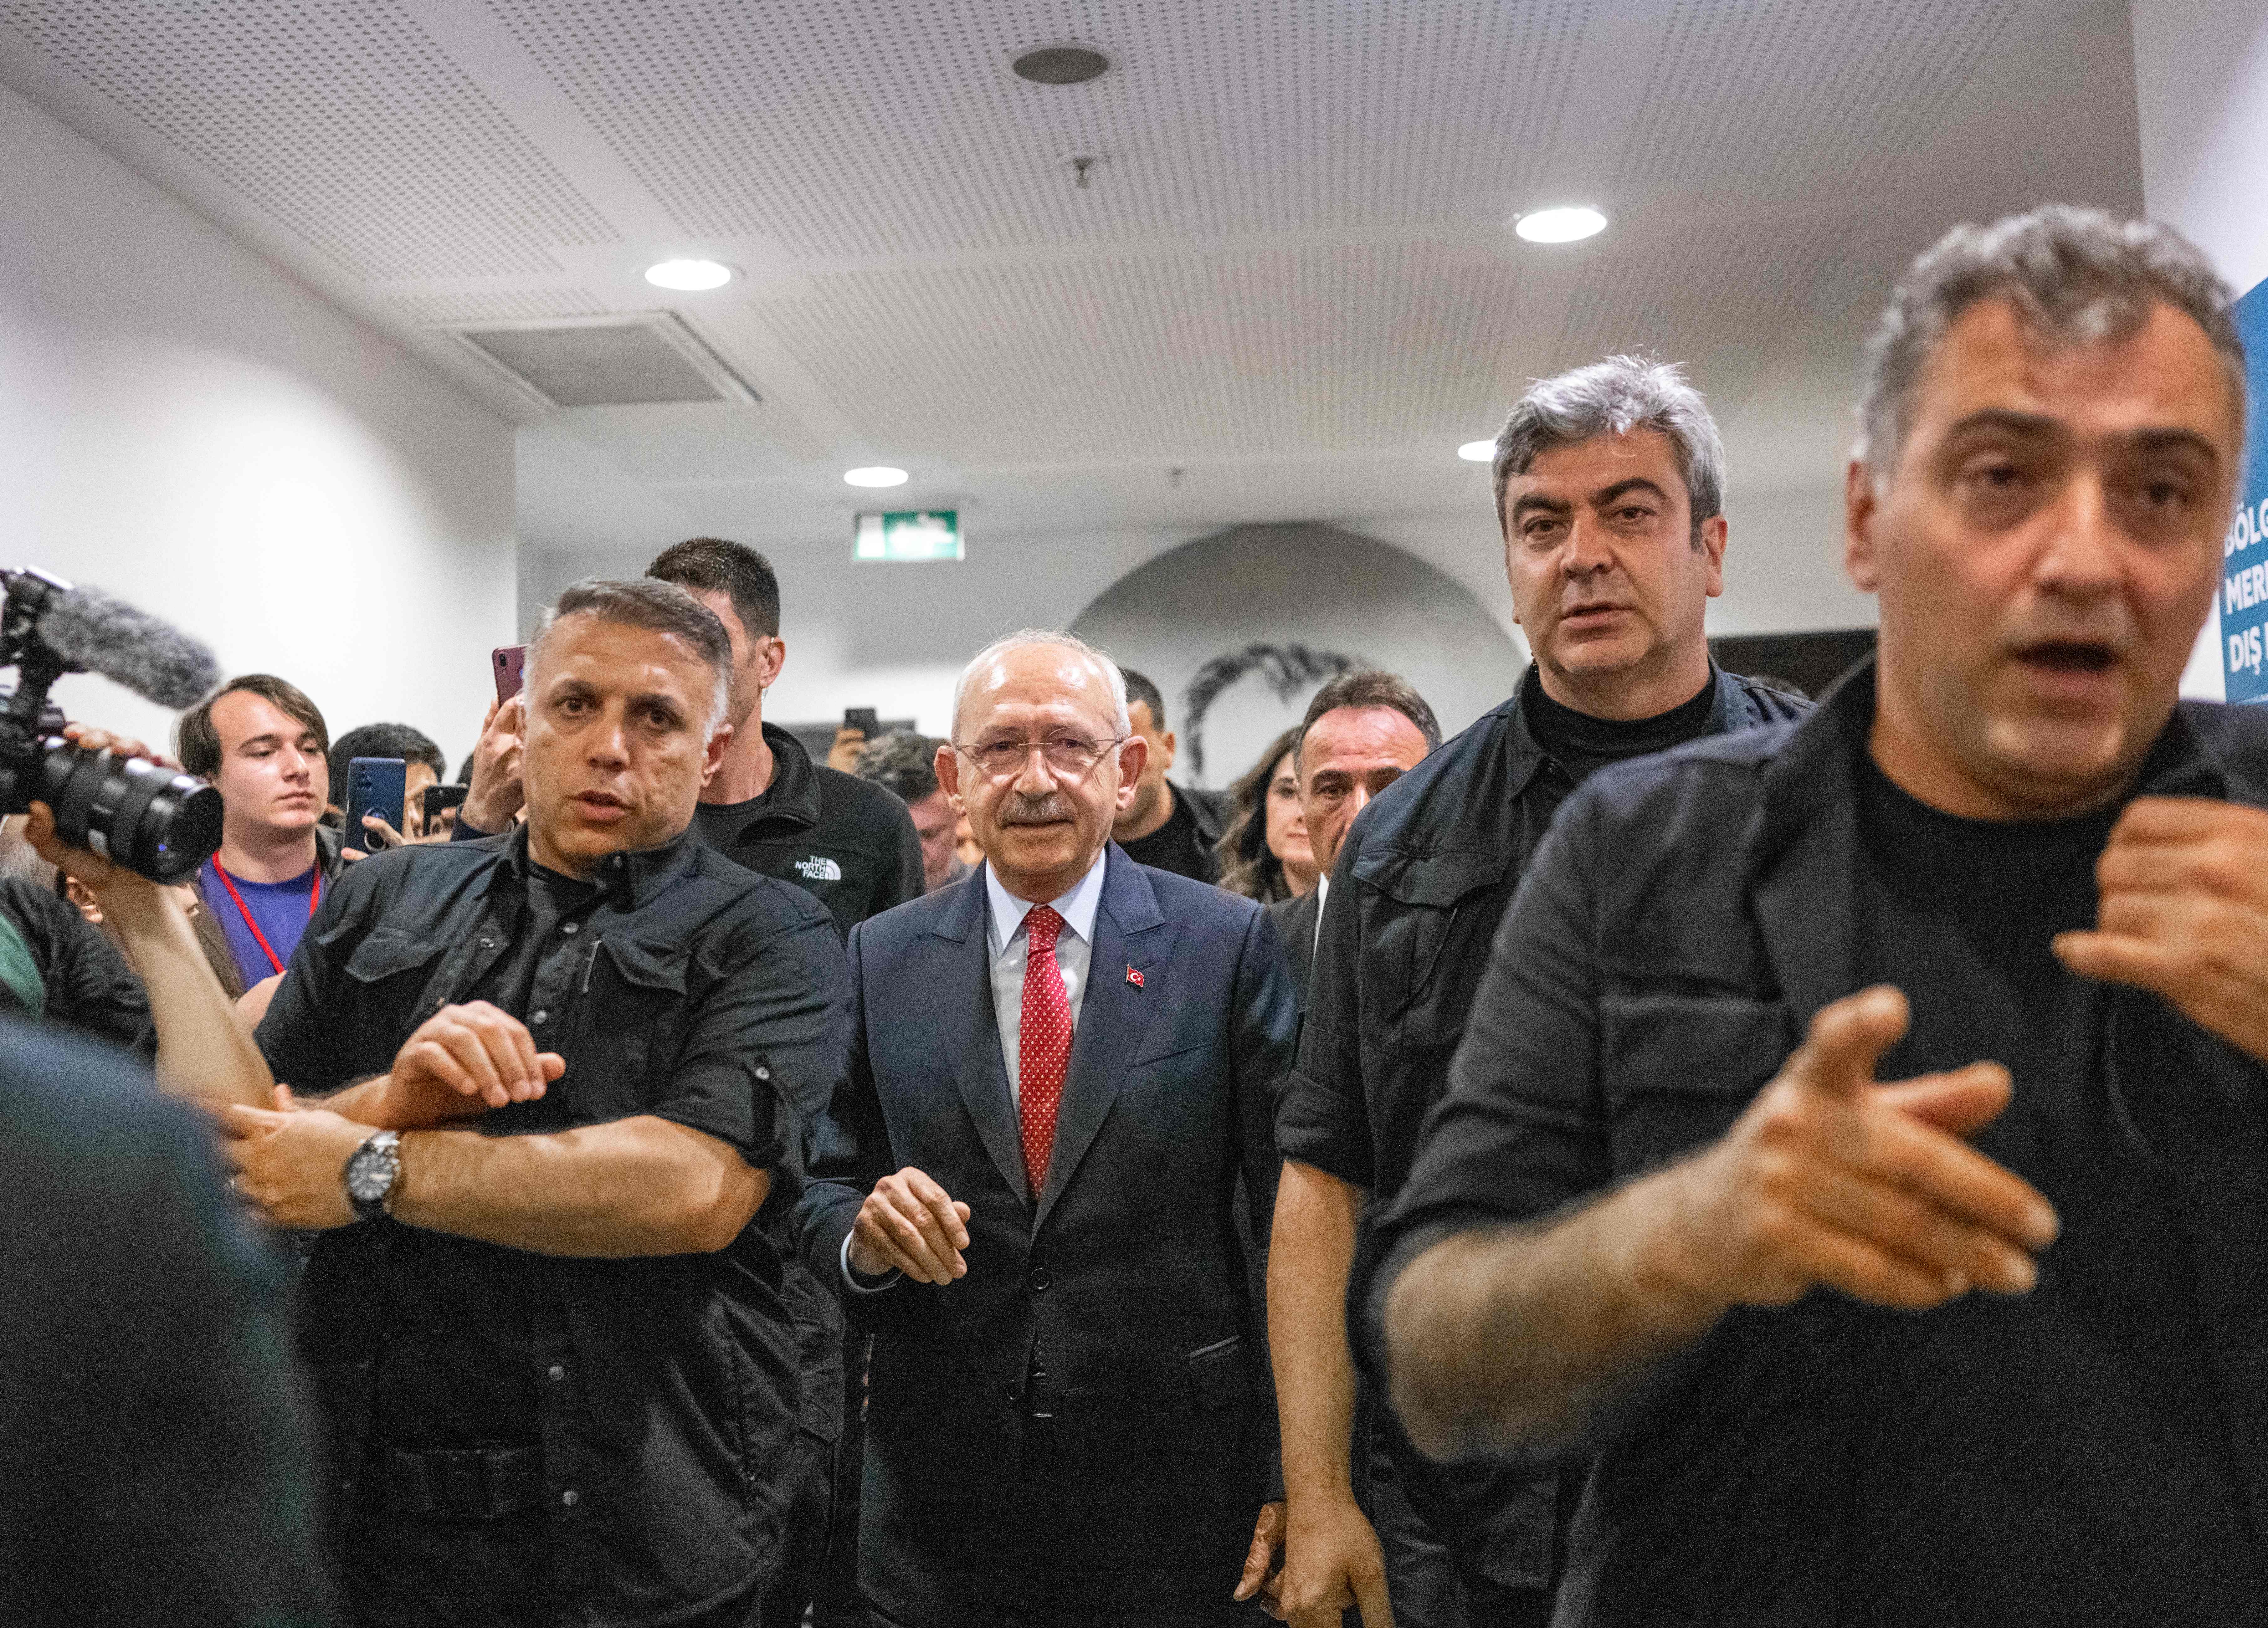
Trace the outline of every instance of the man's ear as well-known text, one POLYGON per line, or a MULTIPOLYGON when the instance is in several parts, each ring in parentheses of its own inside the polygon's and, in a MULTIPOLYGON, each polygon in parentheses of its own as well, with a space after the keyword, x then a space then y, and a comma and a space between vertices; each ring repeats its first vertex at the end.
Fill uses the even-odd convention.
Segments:
POLYGON ((1861 460, 1853 456, 1847 466, 1845 487, 1845 565, 1847 577, 1860 592, 1875 593, 1879 586, 1879 564, 1873 530, 1881 508, 1872 475, 1861 460))
POLYGON ((719 770, 726 750, 734 734, 733 727, 727 723, 718 726, 709 738, 704 752, 701 783, 703 789, 707 787, 719 770))
POLYGON ((1720 596, 1723 591, 1723 559, 1728 539, 1728 521, 1722 514, 1710 518, 1703 522, 1700 533, 1701 546, 1708 563, 1706 593, 1708 597, 1720 596))
POLYGON ((946 792, 957 814, 966 812, 959 783, 961 766, 960 754, 948 743, 941 743, 937 749, 933 767, 940 789, 946 792))
POLYGON ((784 640, 776 636, 770 636, 760 643, 757 661, 757 671, 760 688, 767 690, 777 679, 786 659, 786 647, 784 640))
POLYGON ((1117 748, 1120 776, 1115 803, 1116 809, 1122 813, 1130 807, 1148 758, 1148 742, 1142 735, 1130 736, 1117 748))

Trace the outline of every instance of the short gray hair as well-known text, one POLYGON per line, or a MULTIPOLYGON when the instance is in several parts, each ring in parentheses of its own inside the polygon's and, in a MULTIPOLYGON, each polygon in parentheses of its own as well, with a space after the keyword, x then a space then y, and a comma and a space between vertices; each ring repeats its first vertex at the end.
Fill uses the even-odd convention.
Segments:
POLYGON ((638 627, 678 639, 711 667, 714 679, 713 697, 703 733, 712 735, 727 713, 733 656, 728 635, 718 616, 680 586, 652 578, 617 580, 592 578, 574 583, 543 614, 526 651, 525 669, 532 679, 546 642, 559 622, 571 615, 589 615, 598 620, 638 627))
POLYGON ((972 657, 955 681, 950 726, 956 740, 959 736, 962 703, 968 689, 983 668, 1015 650, 1033 646, 1052 646, 1068 649, 1089 662, 1106 680, 1113 699, 1115 727, 1122 737, 1131 733, 1126 684, 1123 673, 1112 659, 1067 631, 1028 629, 998 638, 972 657))
POLYGON ((948 743, 909 730, 896 730, 883 734, 861 748, 852 770, 857 777, 878 783, 909 806, 934 795, 940 787, 934 770, 937 749, 948 743))
POLYGON ((2029 331, 2062 346, 2094 344, 2132 335, 2161 302, 2196 320, 2215 349, 2230 387, 2242 446, 2246 401, 2244 349, 2226 309, 2232 292, 2198 249, 2172 227, 2147 220, 2120 221, 2099 210, 2052 203, 1987 225, 1958 225, 1915 260, 1899 282, 1867 344, 1859 437, 1853 453, 1879 483, 1895 468, 1911 427, 1914 394, 1931 354, 1967 308, 1986 298, 2007 297, 2029 331))
POLYGON ((1697 548, 1701 524, 1722 512, 1725 454, 1719 432, 1701 394, 1687 381, 1680 365, 1627 355, 1615 355, 1548 379, 1534 380, 1513 409, 1496 441, 1492 468, 1495 505, 1500 529, 1506 525, 1505 497, 1509 478, 1529 472, 1537 455, 1557 447, 1643 427, 1657 431, 1670 440, 1686 487, 1694 541, 1697 548))

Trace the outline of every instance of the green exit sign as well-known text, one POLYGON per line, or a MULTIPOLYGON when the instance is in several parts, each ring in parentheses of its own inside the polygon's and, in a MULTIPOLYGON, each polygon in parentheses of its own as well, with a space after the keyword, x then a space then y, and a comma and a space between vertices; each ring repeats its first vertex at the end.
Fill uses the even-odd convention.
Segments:
POLYGON ((916 561, 961 560, 963 556, 963 543, 956 510, 858 513, 854 534, 854 561, 916 561))

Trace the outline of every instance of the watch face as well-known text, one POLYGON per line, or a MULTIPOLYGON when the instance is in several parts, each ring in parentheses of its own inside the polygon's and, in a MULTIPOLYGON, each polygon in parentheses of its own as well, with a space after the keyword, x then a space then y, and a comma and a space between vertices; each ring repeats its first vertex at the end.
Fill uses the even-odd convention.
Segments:
POLYGON ((397 1168, 397 1156, 393 1140, 373 1138, 361 1145, 350 1159, 346 1172, 346 1184, 350 1199, 360 1204, 369 1204, 381 1202, 390 1191, 397 1168))

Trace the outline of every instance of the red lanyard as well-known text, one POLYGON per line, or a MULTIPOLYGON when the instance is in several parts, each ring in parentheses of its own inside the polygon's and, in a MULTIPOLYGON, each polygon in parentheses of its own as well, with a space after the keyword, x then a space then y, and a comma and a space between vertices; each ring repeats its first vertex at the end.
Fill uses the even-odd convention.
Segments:
MULTIPOLYGON (((216 855, 211 860, 211 864, 247 928, 277 975, 285 969, 257 924, 250 915, 234 885, 216 855)), ((318 865, 312 887, 309 916, 311 920, 320 900, 322 877, 318 865)))

